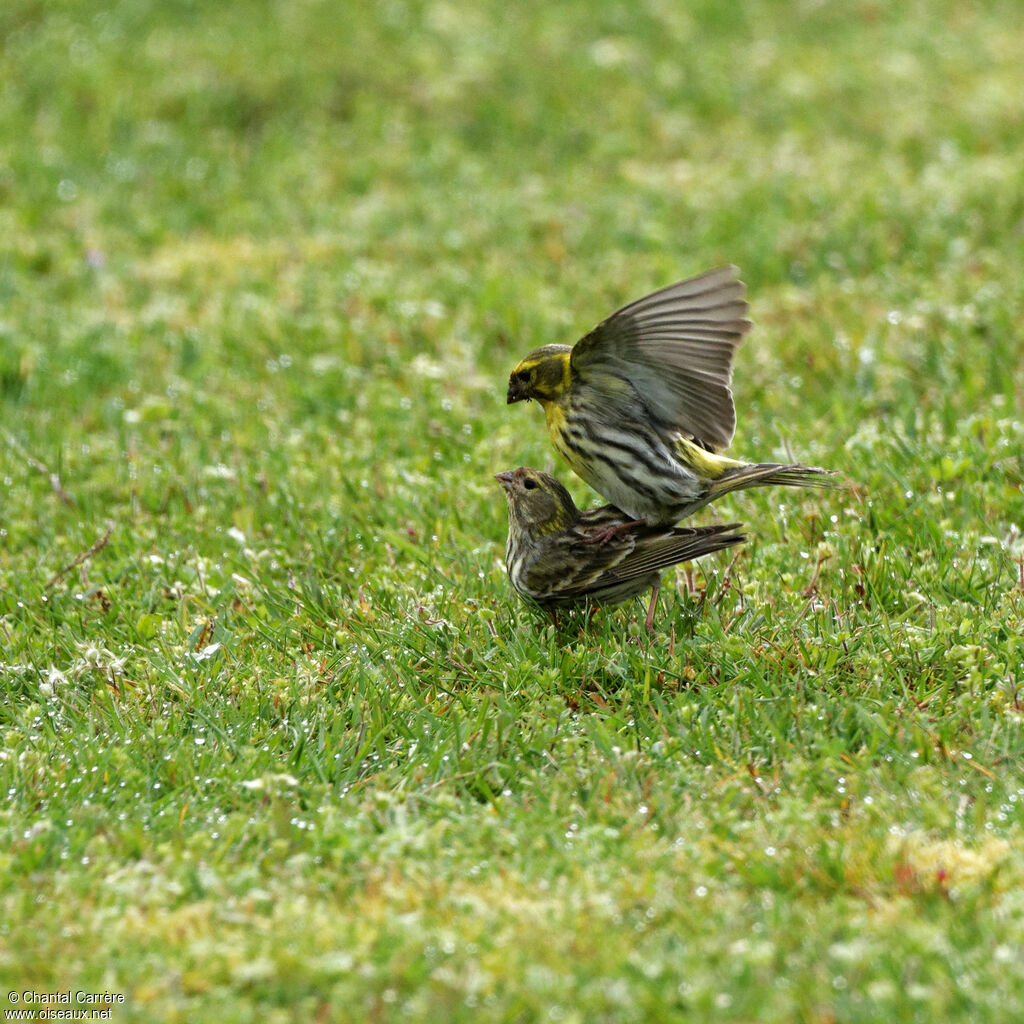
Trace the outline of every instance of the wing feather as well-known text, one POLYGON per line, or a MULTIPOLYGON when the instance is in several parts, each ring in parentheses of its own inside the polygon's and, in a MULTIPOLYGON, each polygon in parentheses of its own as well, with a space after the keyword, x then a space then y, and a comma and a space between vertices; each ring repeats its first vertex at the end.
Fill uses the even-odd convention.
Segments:
POLYGON ((666 287, 619 309, 578 342, 571 352, 571 369, 582 382, 608 372, 628 380, 656 420, 714 450, 728 446, 735 428, 735 413, 731 390, 732 362, 736 348, 752 324, 745 318, 748 308, 735 266, 725 266, 666 287))
POLYGON ((649 577, 673 565, 694 559, 745 540, 740 524, 713 525, 694 528, 666 527, 638 527, 609 539, 605 544, 583 544, 596 530, 628 521, 625 516, 611 505, 585 512, 576 528, 566 532, 528 570, 524 582, 535 600, 566 602, 606 591, 634 592, 625 585, 640 579, 646 587, 653 582, 649 577))
POLYGON ((709 526, 688 529, 680 528, 665 532, 664 536, 642 541, 606 575, 608 582, 630 579, 663 570, 673 565, 698 558, 704 555, 741 542, 745 540, 740 524, 734 524, 709 526))
POLYGON ((535 600, 557 599, 562 600, 576 596, 582 597, 601 585, 599 581, 605 574, 613 572, 615 567, 628 555, 635 545, 635 538, 629 534, 612 538, 606 545, 595 544, 580 548, 586 535, 571 529, 546 548, 543 558, 539 558, 525 571, 523 582, 535 600))

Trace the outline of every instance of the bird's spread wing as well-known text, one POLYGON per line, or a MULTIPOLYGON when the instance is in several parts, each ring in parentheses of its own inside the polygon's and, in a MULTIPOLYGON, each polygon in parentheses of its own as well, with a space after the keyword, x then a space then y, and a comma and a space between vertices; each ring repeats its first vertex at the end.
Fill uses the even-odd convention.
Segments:
POLYGON ((603 371, 628 379, 654 416, 672 428, 714 450, 728 446, 735 428, 735 412, 730 387, 733 355, 743 336, 750 329, 743 285, 736 277, 736 267, 725 266, 667 287, 619 309, 578 342, 571 352, 571 370, 583 379, 603 371))

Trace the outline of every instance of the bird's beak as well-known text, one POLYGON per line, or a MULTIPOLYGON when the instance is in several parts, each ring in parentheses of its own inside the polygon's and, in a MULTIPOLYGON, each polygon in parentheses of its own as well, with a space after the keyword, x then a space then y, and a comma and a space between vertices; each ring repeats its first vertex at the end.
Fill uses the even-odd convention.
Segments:
POLYGON ((495 474, 494 479, 498 481, 506 490, 510 489, 514 480, 514 475, 513 471, 506 471, 495 474))
POLYGON ((520 388, 514 381, 510 380, 507 393, 507 404, 512 404, 522 400, 526 397, 521 392, 520 388))

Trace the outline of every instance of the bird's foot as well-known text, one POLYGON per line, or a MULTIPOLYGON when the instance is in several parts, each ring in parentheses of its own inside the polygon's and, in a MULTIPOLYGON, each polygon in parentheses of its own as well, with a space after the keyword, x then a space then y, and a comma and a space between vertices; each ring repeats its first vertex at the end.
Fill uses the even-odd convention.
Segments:
POLYGON ((612 527, 608 527, 583 540, 581 543, 586 544, 597 544, 601 546, 605 544, 615 536, 625 532, 636 526, 644 525, 644 520, 634 520, 618 524, 612 527))

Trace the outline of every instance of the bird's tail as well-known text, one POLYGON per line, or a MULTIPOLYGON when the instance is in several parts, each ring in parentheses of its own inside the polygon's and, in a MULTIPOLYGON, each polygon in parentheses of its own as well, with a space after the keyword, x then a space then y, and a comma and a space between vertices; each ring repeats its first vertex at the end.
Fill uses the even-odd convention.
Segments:
POLYGON ((709 497, 712 501, 730 492, 763 486, 777 486, 831 488, 838 486, 837 473, 828 470, 796 464, 763 463, 759 464, 742 464, 727 470, 711 484, 709 497))

